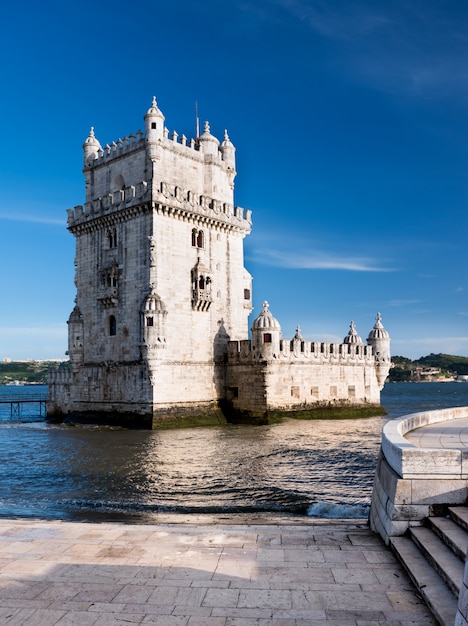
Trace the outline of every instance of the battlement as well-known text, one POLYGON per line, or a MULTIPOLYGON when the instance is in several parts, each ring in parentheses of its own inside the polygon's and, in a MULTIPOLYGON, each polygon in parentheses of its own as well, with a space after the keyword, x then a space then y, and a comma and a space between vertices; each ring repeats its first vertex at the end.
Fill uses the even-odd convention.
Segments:
POLYGON ((202 194, 196 194, 179 186, 162 181, 151 190, 151 185, 146 181, 142 181, 135 185, 130 185, 101 197, 96 198, 91 201, 67 210, 68 218, 67 225, 71 228, 102 216, 144 203, 153 202, 155 208, 159 211, 166 211, 172 214, 179 212, 181 217, 187 218, 192 214, 208 219, 237 226, 249 232, 252 222, 251 211, 215 199, 202 194))
MULTIPOLYGON (((146 147, 147 142, 147 138, 144 132, 139 129, 134 133, 107 144, 103 147, 98 148, 85 158, 85 169, 94 169, 146 147)), ((164 149, 168 149, 203 162, 217 163, 221 163, 225 160, 222 151, 219 147, 215 154, 204 154, 204 150, 202 142, 193 138, 189 140, 185 134, 180 135, 174 130, 171 134, 165 126, 163 133, 163 139, 158 142, 164 149)))
POLYGON ((308 362, 318 364, 331 363, 336 364, 375 363, 375 356, 372 346, 359 344, 311 342, 291 340, 280 340, 279 352, 273 352, 271 344, 264 344, 261 350, 252 349, 251 340, 243 340, 239 341, 229 341, 228 346, 228 361, 254 362, 264 360, 272 360, 286 362, 308 362))

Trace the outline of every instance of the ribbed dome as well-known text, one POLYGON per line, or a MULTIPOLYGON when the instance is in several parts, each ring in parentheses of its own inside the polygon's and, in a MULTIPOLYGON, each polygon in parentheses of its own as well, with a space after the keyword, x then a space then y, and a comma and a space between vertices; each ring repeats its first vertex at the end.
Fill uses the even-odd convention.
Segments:
POLYGON ((97 150, 101 149, 101 147, 100 143, 96 138, 94 132, 94 127, 91 127, 89 134, 83 145, 83 148, 88 147, 96 148, 97 150))
POLYGON ((164 116, 160 110, 157 105, 156 98, 157 97, 153 96, 152 104, 151 106, 144 117, 145 119, 148 117, 158 117, 163 119, 164 121, 164 116))
POLYGON ((223 151, 225 148, 232 149, 230 150, 234 149, 234 146, 230 140, 227 130, 225 130, 224 139, 220 146, 223 151))
POLYGON ((344 338, 343 343, 348 344, 355 344, 359 345, 363 343, 361 338, 358 334, 355 327, 354 321, 351 321, 350 328, 348 335, 344 338))
POLYGON ((145 313, 146 312, 166 313, 166 308, 160 297, 153 291, 147 296, 142 309, 145 313))
POLYGON ((211 134, 210 130, 210 126, 208 121, 206 121, 204 125, 204 131, 202 135, 199 138, 200 141, 209 141, 214 143, 218 146, 219 145, 219 141, 216 137, 211 134))
POLYGON ((83 322, 83 319, 80 308, 76 304, 75 306, 69 317, 69 323, 83 322))
POLYGON ((368 337, 368 340, 379 339, 389 339, 389 333, 386 331, 381 322, 381 314, 377 312, 376 322, 368 337))
POLYGON ((281 327, 277 319, 273 317, 269 309, 269 305, 266 300, 263 304, 263 310, 259 315, 254 321, 252 325, 252 331, 257 330, 276 330, 280 331, 281 327))

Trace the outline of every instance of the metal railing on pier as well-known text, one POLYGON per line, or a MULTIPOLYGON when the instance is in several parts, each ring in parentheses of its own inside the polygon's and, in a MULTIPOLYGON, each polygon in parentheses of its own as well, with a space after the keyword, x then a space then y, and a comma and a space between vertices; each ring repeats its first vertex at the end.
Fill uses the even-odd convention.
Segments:
POLYGON ((39 398, 27 397, 29 398, 7 399, 0 399, 0 404, 10 405, 10 417, 21 417, 21 411, 23 404, 37 404, 39 411, 39 416, 44 417, 47 415, 47 398, 39 398))

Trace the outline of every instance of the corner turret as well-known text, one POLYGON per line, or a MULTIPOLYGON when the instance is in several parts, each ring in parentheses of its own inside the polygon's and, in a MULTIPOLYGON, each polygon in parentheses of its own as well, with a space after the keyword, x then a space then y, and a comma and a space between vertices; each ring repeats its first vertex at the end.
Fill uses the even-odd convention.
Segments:
POLYGON ((260 352, 263 357, 271 357, 280 353, 280 342, 282 338, 281 327, 277 319, 270 313, 268 301, 264 301, 262 311, 254 321, 251 328, 252 336, 252 349, 260 352))
POLYGON ((391 367, 390 342, 390 338, 389 334, 385 329, 381 321, 381 314, 377 312, 376 322, 367 339, 367 344, 372 346, 376 362, 376 370, 377 380, 380 386, 380 389, 382 389, 391 367))
POLYGON ((200 145, 202 146, 203 153, 207 155, 217 156, 219 149, 219 141, 216 137, 211 134, 210 130, 210 126, 207 120, 204 125, 204 132, 199 138, 200 145))
POLYGON ((228 168, 235 171, 235 148, 230 139, 227 130, 225 130, 224 139, 220 146, 220 150, 223 156, 223 160, 228 168))
POLYGON ((102 149, 100 143, 96 138, 94 132, 94 127, 91 127, 89 134, 83 145, 84 157, 84 165, 86 166, 91 162, 98 158, 100 151, 102 154, 102 149))
POLYGON ((164 135, 164 125, 165 117, 157 106, 156 97, 153 95, 152 105, 148 110, 144 117, 145 123, 145 131, 148 154, 151 160, 154 160, 158 158, 158 146, 164 135))

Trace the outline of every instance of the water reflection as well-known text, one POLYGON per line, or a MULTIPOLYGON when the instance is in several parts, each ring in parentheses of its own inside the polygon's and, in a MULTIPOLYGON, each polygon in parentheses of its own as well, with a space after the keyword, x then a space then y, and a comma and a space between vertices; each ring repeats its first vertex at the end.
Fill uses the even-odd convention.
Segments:
POLYGON ((105 519, 150 519, 160 511, 288 511, 311 512, 324 516, 335 510, 341 515, 364 515, 370 501, 375 464, 380 444, 382 427, 386 420, 402 414, 443 406, 468 405, 468 384, 428 385, 400 385, 386 386, 382 400, 390 414, 385 418, 377 417, 358 420, 324 420, 306 421, 288 420, 273 426, 240 426, 162 431, 131 431, 107 428, 48 426, 43 421, 34 423, 1 422, 0 463, 2 471, 0 490, 0 514, 87 519, 100 515, 105 519))

